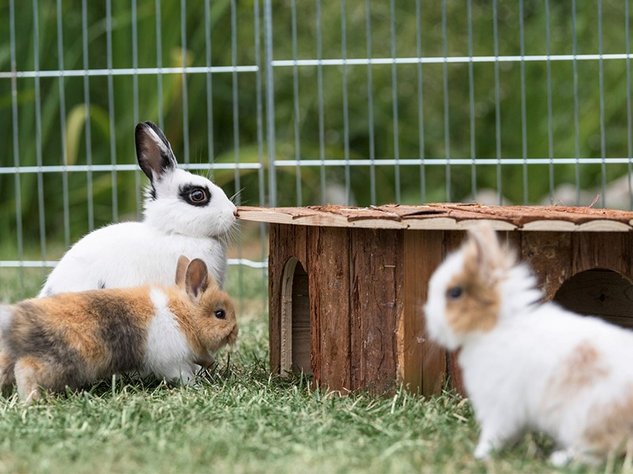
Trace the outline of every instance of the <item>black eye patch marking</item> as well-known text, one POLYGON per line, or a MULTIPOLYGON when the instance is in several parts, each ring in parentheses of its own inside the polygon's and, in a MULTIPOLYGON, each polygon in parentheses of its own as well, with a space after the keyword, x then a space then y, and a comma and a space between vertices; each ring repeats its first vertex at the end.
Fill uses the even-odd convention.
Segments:
POLYGON ((189 204, 200 207, 205 206, 210 202, 211 198, 211 194, 208 188, 204 186, 188 185, 181 187, 179 194, 182 199, 189 204))

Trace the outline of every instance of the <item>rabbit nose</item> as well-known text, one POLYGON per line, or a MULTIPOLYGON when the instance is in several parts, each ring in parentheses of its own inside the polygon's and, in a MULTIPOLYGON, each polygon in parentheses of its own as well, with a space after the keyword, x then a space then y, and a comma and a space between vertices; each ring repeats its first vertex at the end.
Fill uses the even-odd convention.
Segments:
POLYGON ((233 213, 234 217, 238 218, 239 216, 239 212, 237 208, 233 211, 233 213))

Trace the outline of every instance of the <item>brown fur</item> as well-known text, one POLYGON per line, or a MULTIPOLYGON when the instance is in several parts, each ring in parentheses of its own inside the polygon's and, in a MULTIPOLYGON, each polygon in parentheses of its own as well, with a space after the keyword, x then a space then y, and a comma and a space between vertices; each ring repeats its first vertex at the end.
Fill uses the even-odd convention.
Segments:
POLYGON ((592 415, 588 425, 584 433, 584 437, 587 444, 587 448, 591 451, 603 454, 611 454, 609 453, 621 454, 627 449, 633 440, 633 386, 631 386, 625 391, 626 395, 618 402, 611 403, 607 405, 602 404, 591 410, 592 415))
MULTIPOLYGON (((36 399, 38 385, 54 391, 63 390, 66 386, 78 387, 110 375, 144 369, 146 355, 148 327, 157 313, 150 296, 152 287, 140 287, 125 289, 108 289, 62 294, 44 298, 27 300, 5 309, 6 325, 0 336, 0 387, 16 382, 20 396, 28 401, 36 399)), ((233 343, 237 334, 234 306, 226 293, 222 292, 214 281, 208 279, 206 267, 202 261, 197 259, 191 262, 180 259, 177 275, 178 285, 160 289, 168 297, 168 305, 196 358, 192 361, 206 366, 213 362, 209 354, 228 342, 233 343), (214 312, 222 308, 226 313, 226 319, 217 318, 214 312)))
POLYGON ((450 283, 449 288, 459 286, 463 292, 462 296, 457 299, 447 299, 447 320, 456 334, 464 334, 475 330, 488 331, 496 325, 499 311, 501 295, 499 295, 497 285, 500 275, 515 263, 512 254, 501 248, 493 231, 488 232, 484 229, 480 232, 470 232, 469 238, 463 246, 464 262, 464 268, 462 273, 456 275, 450 283))
POLYGON ((600 355, 594 346, 590 342, 586 341, 578 345, 562 364, 563 373, 559 383, 570 390, 575 391, 592 385, 607 377, 609 373, 608 367, 605 366, 600 359, 600 355))

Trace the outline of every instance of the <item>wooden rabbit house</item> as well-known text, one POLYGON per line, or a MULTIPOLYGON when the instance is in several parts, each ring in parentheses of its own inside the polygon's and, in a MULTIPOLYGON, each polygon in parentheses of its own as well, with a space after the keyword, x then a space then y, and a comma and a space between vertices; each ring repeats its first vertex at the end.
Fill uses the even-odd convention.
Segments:
POLYGON ((269 223, 269 337, 271 370, 276 373, 299 372, 310 374, 319 385, 341 391, 364 389, 382 393, 402 383, 412 390, 427 394, 438 393, 448 378, 459 388, 460 382, 454 358, 429 341, 425 336, 423 308, 430 276, 448 252, 460 245, 466 229, 479 221, 487 221, 516 248, 522 258, 534 268, 547 297, 582 314, 594 314, 624 326, 633 325, 633 212, 587 208, 510 206, 501 207, 458 204, 438 204, 415 206, 391 205, 366 208, 327 206, 296 208, 241 208, 238 213, 241 220, 269 223))

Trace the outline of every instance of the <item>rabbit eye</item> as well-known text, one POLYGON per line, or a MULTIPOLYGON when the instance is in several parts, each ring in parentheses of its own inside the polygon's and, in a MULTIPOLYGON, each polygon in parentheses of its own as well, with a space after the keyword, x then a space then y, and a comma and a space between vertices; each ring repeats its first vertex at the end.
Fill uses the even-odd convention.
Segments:
POLYGON ((196 186, 188 186, 181 190, 181 195, 184 200, 188 203, 195 206, 204 206, 208 204, 210 200, 210 193, 208 189, 204 187, 196 186))
POLYGON ((449 288, 446 292, 446 294, 447 298, 452 299, 457 299, 461 297, 463 293, 463 289, 459 286, 449 288))
POLYGON ((214 311, 214 314, 217 319, 224 319, 226 318, 226 314, 224 310, 222 309, 214 311))

